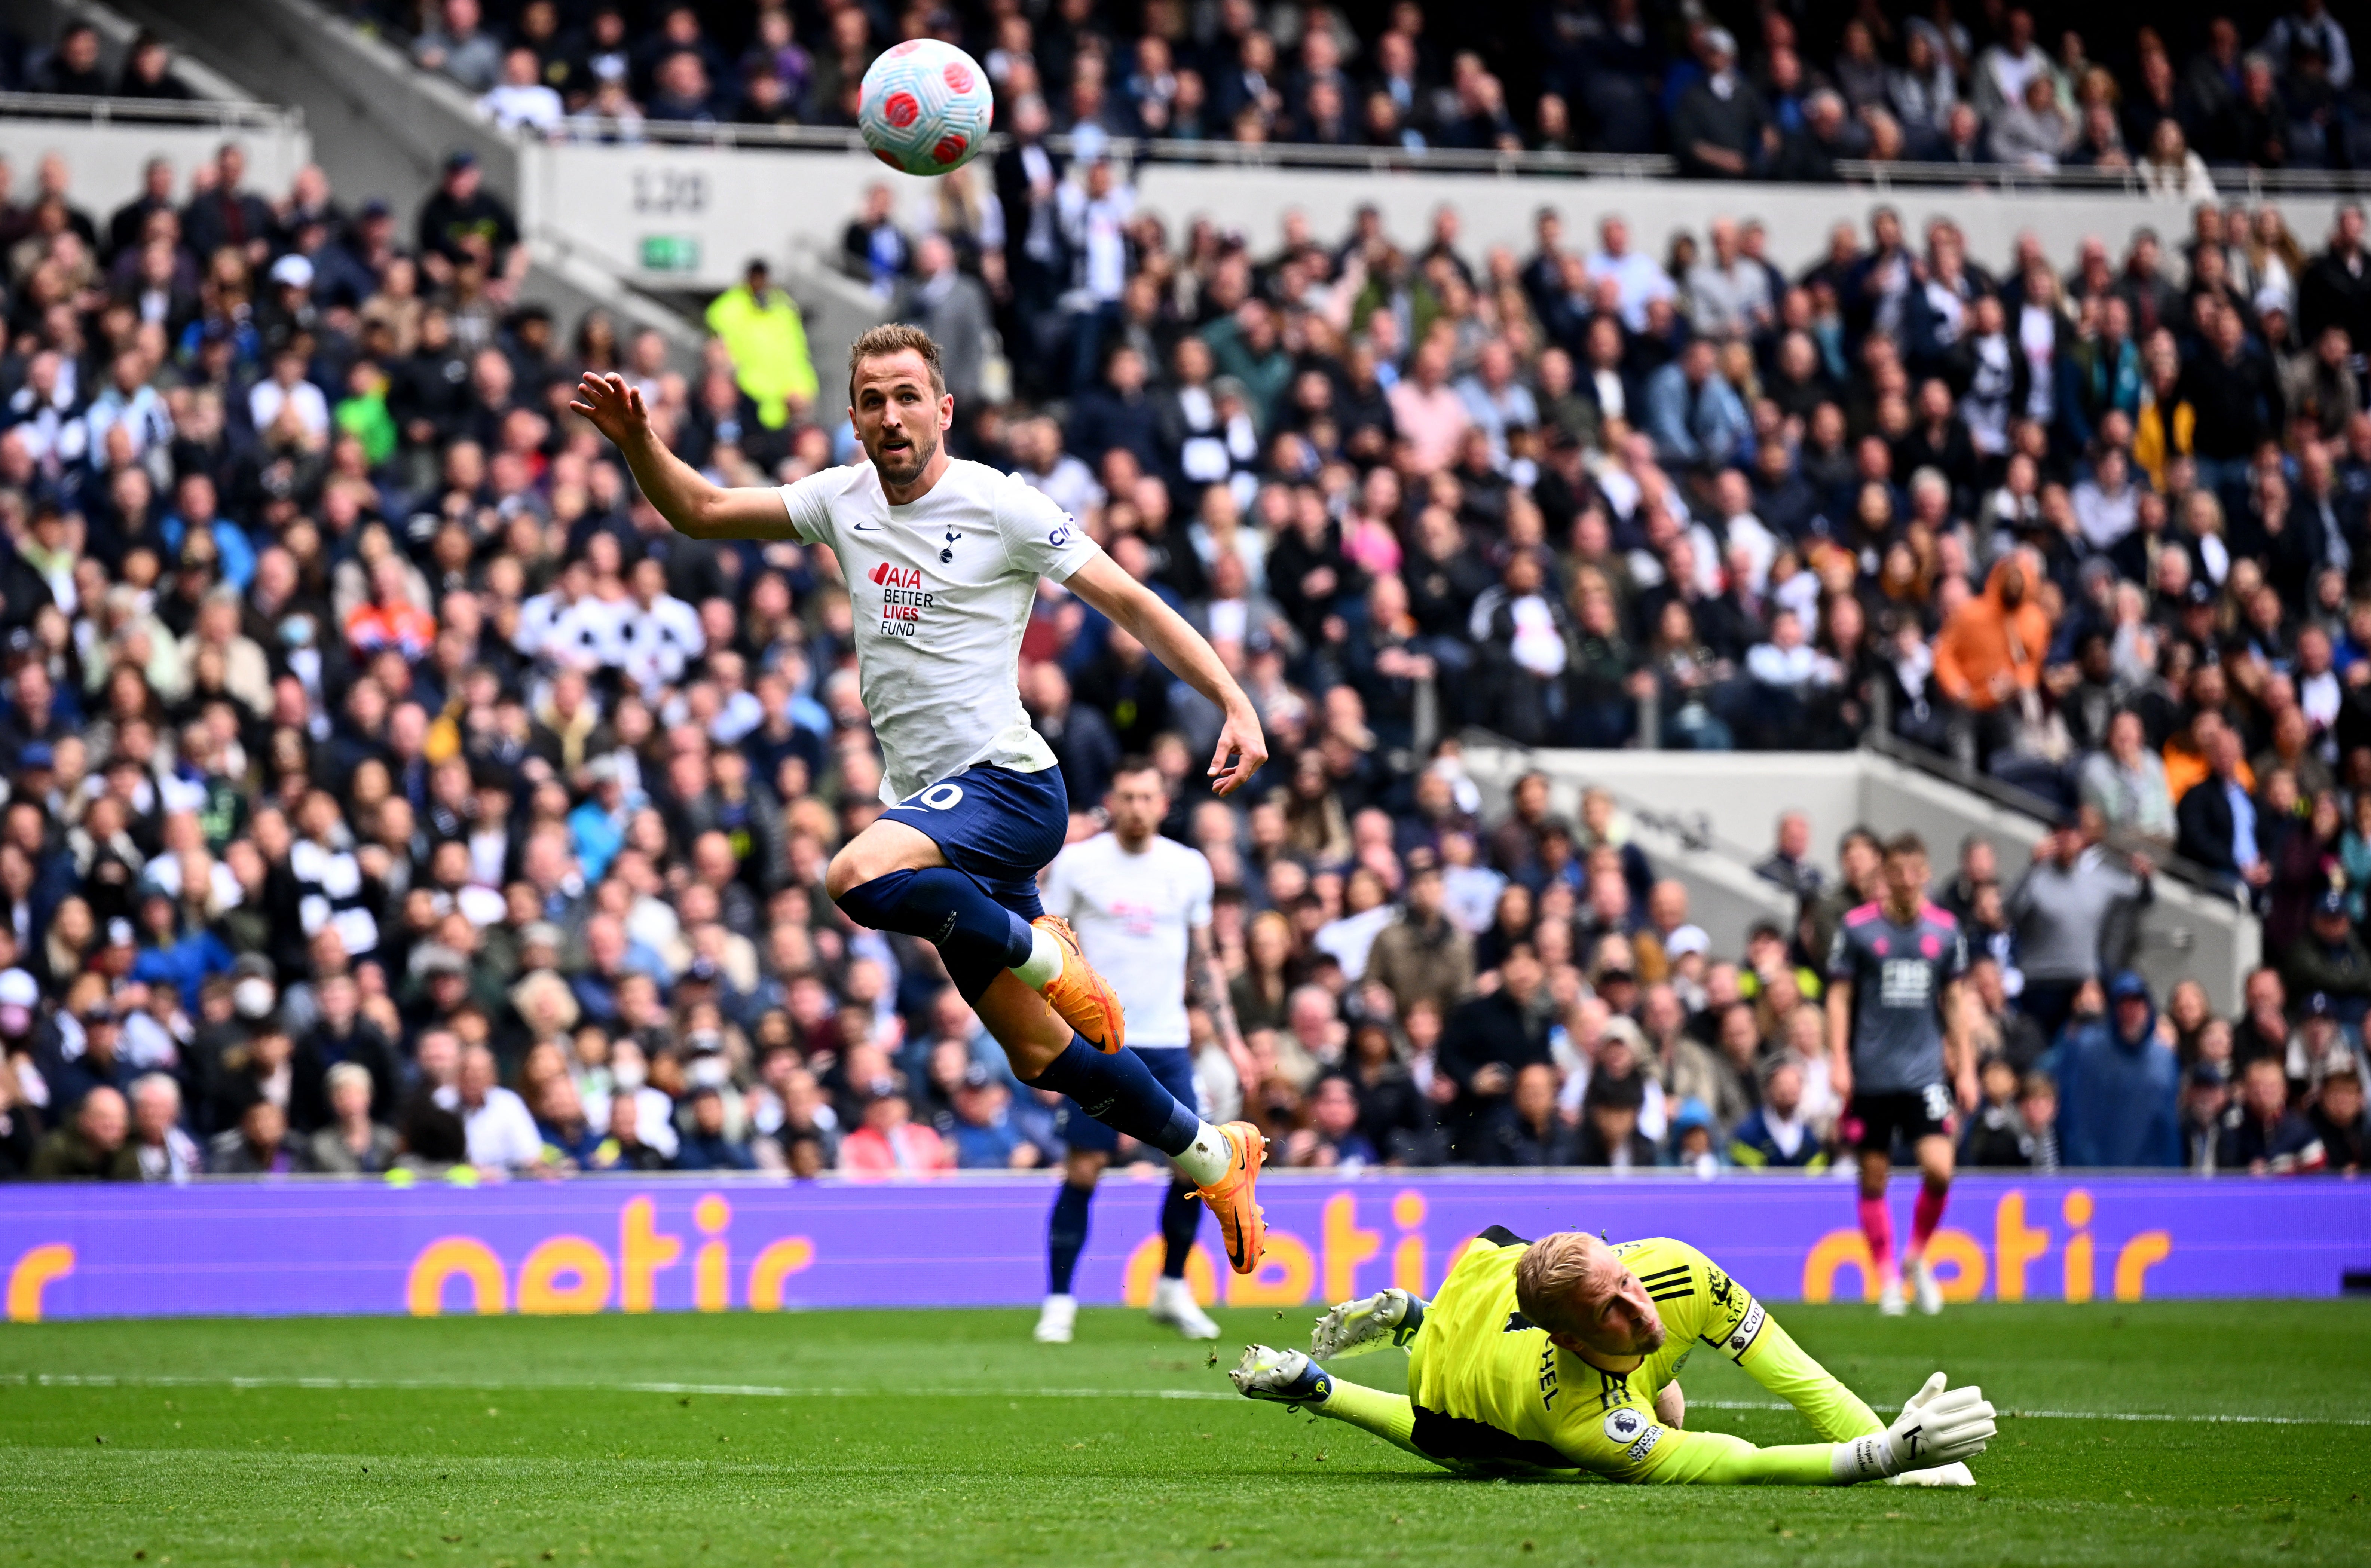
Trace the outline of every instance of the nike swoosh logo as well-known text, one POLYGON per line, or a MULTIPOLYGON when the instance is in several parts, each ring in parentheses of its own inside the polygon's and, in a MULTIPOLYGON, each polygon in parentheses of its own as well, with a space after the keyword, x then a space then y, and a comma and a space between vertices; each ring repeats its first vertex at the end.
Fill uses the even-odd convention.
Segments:
POLYGON ((885 531, 877 525, 858 522, 851 525, 851 528, 855 531, 885 531))

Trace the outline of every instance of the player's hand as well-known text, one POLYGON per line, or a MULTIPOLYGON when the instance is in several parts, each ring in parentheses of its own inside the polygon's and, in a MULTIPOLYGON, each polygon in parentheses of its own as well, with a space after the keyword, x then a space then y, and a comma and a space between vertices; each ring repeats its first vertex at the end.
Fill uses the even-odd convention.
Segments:
POLYGON ((1938 1371, 1931 1376, 1884 1432, 1837 1445, 1832 1452, 1832 1470, 1836 1478, 1846 1482, 1880 1480, 1910 1470, 1931 1470, 1970 1458, 1982 1452, 1996 1432, 1995 1409, 1974 1385, 1949 1389, 1945 1374, 1938 1371))
POLYGON ((569 405, 571 410, 588 420, 612 444, 622 447, 633 435, 649 431, 649 416, 640 391, 617 375, 585 372, 569 405))
POLYGON ((1972 1068, 1959 1073, 1955 1087, 1958 1104, 1962 1114, 1973 1115, 1981 1101, 1981 1085, 1977 1075, 1972 1068))
POLYGON ((1266 760, 1268 753, 1257 714, 1246 703, 1229 712, 1218 740, 1208 773, 1214 794, 1223 798, 1243 786, 1266 760))
POLYGON ((1848 1105, 1852 1098, 1853 1089, 1852 1073, 1848 1062, 1832 1056, 1830 1064, 1830 1081, 1831 1090, 1840 1105, 1848 1105))

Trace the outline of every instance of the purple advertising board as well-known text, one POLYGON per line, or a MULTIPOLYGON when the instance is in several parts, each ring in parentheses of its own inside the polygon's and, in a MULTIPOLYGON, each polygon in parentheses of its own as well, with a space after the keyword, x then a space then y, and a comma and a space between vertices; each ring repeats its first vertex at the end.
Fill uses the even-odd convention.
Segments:
MULTIPOLYGON (((1041 1296, 1049 1180, 989 1178, 878 1183, 677 1180, 397 1188, 366 1184, 11 1187, 0 1210, 0 1266, 12 1320, 184 1315, 526 1313, 1021 1305, 1041 1296)), ((1710 1253, 1762 1297, 1818 1301, 1875 1294, 1848 1182, 1373 1174, 1357 1178, 1270 1177, 1261 1188, 1270 1229, 1266 1262, 1249 1277, 1212 1269, 1209 1232, 1187 1272, 1197 1295, 1235 1306, 1306 1307, 1396 1285, 1434 1289, 1467 1239, 1494 1223, 1531 1236, 1563 1228, 1682 1238, 1710 1253)), ((1949 1298, 2007 1300, 2331 1296, 2371 1274, 2371 1183, 2105 1177, 1961 1180, 1929 1251, 1949 1298)), ((1087 1302, 1144 1302, 1158 1267, 1157 1180, 1106 1182, 1076 1288, 1087 1302)))

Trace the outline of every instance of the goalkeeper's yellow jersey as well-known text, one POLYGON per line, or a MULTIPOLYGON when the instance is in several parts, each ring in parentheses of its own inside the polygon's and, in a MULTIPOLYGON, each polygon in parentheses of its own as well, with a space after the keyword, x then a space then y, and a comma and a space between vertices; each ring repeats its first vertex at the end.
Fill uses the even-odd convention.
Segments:
POLYGON ((1411 1349, 1409 1385, 1418 1446, 1443 1458, 1528 1463, 1556 1469, 1580 1469, 1626 1482, 1710 1480, 1745 1447, 1730 1437, 1665 1428, 1656 1417, 1654 1400, 1700 1346, 1729 1358, 1802 1412, 1826 1441, 1838 1442, 1884 1429, 1869 1408, 1799 1349, 1754 1298, 1702 1252, 1676 1239, 1659 1238, 1613 1244, 1613 1250, 1655 1300, 1669 1334, 1662 1347, 1626 1375, 1604 1371, 1551 1343, 1517 1308, 1515 1270, 1527 1243, 1495 1227, 1469 1246, 1428 1310, 1411 1349))

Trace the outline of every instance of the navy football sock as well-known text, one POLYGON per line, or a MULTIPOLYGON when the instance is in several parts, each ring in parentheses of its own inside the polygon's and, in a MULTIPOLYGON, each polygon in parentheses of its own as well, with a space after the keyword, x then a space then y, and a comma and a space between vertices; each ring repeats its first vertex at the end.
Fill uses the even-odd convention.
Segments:
POLYGON ((975 1003, 999 972, 1028 961, 1035 940, 1030 924, 995 902, 976 881, 949 866, 892 871, 850 890, 836 902, 853 919, 872 928, 913 936, 933 942, 965 1000, 975 1003))
POLYGON ((1174 1180, 1165 1192, 1161 1215, 1160 1227, 1164 1247, 1162 1276, 1172 1279, 1183 1279, 1188 1256, 1196 1239, 1204 1208, 1191 1185, 1174 1180))
POLYGON ((1070 1295, 1075 1267, 1088 1238, 1091 1203, 1095 1188, 1075 1185, 1066 1181, 1058 1189, 1048 1227, 1049 1294, 1070 1295))
POLYGON ((1173 1157, 1191 1147, 1201 1124, 1196 1110, 1180 1103, 1132 1051, 1105 1055, 1073 1033, 1068 1047, 1032 1081, 1033 1086, 1067 1094, 1095 1121, 1173 1157))

